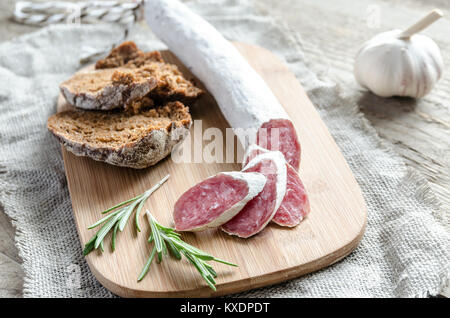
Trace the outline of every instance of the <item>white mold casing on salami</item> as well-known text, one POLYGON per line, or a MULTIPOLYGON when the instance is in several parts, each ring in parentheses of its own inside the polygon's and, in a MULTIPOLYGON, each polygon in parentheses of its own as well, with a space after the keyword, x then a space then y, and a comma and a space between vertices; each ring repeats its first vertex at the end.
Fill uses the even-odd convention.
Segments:
POLYGON ((259 155, 269 152, 269 150, 259 146, 260 145, 255 144, 251 144, 247 149, 244 155, 241 165, 243 170, 247 164, 253 159, 259 155))
MULTIPOLYGON (((248 63, 233 45, 227 40, 210 24, 198 15, 193 12, 185 5, 176 0, 147 0, 145 6, 145 14, 147 23, 158 38, 162 40, 169 48, 197 78, 199 78, 214 97, 226 119, 232 128, 253 129, 257 130, 262 124, 274 119, 290 119, 282 106, 264 81, 248 63)), ((245 147, 245 141, 237 134, 241 144, 245 147)))
POLYGON ((260 232, 270 222, 280 206, 285 195, 286 189, 287 179, 286 162, 281 152, 277 151, 270 151, 256 157, 247 164, 242 172, 251 172, 251 169, 261 167, 267 168, 263 165, 270 161, 274 166, 275 170, 265 171, 256 171, 266 175, 267 179, 265 187, 260 194, 250 201, 246 205, 239 214, 221 227, 223 231, 231 235, 235 235, 243 238, 247 238, 260 232), (267 211, 262 209, 267 208, 267 211))
POLYGON ((256 157, 252 160, 244 167, 242 171, 244 172, 253 167, 257 164, 263 160, 268 159, 273 160, 277 168, 277 179, 276 183, 277 193, 275 204, 276 209, 278 209, 284 197, 286 189, 287 174, 285 162, 284 157, 281 152, 277 151, 268 151, 267 153, 261 154, 256 157))
POLYGON ((240 212, 245 205, 262 191, 266 182, 266 178, 262 173, 227 172, 223 172, 208 178, 189 189, 176 201, 174 208, 174 221, 176 229, 180 231, 201 231, 210 228, 218 227, 227 222, 240 212), (222 177, 220 176, 228 176, 237 182, 241 181, 245 183, 247 190, 245 197, 240 197, 238 201, 234 201, 231 205, 223 206, 224 200, 223 196, 232 195, 239 195, 231 189, 226 189, 224 182, 215 185, 221 187, 221 189, 211 189, 211 182, 222 177), (222 200, 221 204, 218 201, 211 205, 207 204, 208 199, 222 200), (206 207, 201 205, 201 211, 197 211, 202 203, 206 203, 206 207), (192 193, 200 188, 201 194, 192 193), (229 191, 229 194, 222 193, 218 193, 218 191, 229 191), (220 212, 220 208, 226 209, 220 212))

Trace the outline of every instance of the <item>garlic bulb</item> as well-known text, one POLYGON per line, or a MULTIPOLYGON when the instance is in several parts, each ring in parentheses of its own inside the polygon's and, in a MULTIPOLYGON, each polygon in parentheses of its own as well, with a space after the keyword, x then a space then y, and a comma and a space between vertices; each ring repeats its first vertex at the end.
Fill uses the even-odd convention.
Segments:
MULTIPOLYGON (((398 96, 407 96, 417 98, 422 97, 428 93, 441 76, 443 68, 443 60, 439 49, 435 42, 427 36, 413 33, 425 28, 423 20, 428 19, 428 26, 430 23, 430 15, 437 12, 435 11, 405 31, 393 30, 379 34, 365 43, 360 49, 356 57, 354 69, 354 74, 357 81, 362 86, 367 88, 375 94, 383 97, 398 96), (419 27, 416 25, 422 23, 419 27)), ((439 18, 443 15, 439 12, 439 18)), ((433 22, 437 19, 435 15, 433 22)))

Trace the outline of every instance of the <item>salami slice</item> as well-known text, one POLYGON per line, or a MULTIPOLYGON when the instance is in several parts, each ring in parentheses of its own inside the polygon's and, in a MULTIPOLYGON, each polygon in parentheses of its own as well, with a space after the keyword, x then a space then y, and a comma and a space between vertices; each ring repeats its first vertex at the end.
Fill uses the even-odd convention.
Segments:
POLYGON ((257 173, 229 172, 224 172, 208 178, 189 189, 175 203, 173 216, 176 229, 180 231, 200 231, 208 228, 217 227, 227 222, 240 212, 245 205, 262 191, 266 182, 266 178, 263 174, 257 173))
POLYGON ((282 226, 293 227, 299 224, 310 211, 310 206, 308 197, 304 186, 296 170, 287 163, 287 178, 286 193, 280 206, 273 218, 272 222, 282 226))
POLYGON ((262 124, 258 131, 257 138, 257 144, 260 146, 269 150, 282 152, 286 160, 294 169, 298 171, 300 163, 301 149, 294 126, 290 120, 286 119, 273 119, 262 124))
MULTIPOLYGON (((297 172, 293 167, 286 163, 287 175, 286 193, 280 206, 273 218, 272 221, 282 226, 293 227, 299 224, 310 211, 310 206, 308 197, 304 186, 297 172)), ((267 153, 269 151, 256 145, 251 145, 248 149, 244 157, 243 163, 244 167, 250 160, 263 153, 267 153)))
POLYGON ((231 235, 236 235, 243 238, 247 238, 260 232, 272 219, 279 207, 285 195, 286 187, 286 165, 283 155, 279 152, 274 152, 270 151, 256 157, 247 164, 243 171, 248 173, 251 172, 259 172, 265 175, 267 178, 266 184, 260 194, 256 196, 253 200, 249 201, 242 211, 229 221, 221 226, 222 230, 231 235))

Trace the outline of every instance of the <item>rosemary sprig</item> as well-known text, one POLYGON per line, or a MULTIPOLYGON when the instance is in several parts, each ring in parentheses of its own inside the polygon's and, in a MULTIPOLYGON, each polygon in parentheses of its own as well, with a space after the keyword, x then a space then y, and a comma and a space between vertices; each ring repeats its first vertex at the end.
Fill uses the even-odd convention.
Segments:
POLYGON ((188 244, 181 239, 180 234, 176 232, 173 228, 164 227, 154 218, 147 209, 146 213, 151 229, 151 234, 147 242, 154 242, 154 246, 147 262, 143 268, 138 278, 138 282, 142 280, 148 272, 151 264, 156 255, 158 263, 162 261, 162 258, 169 250, 173 257, 180 260, 183 254, 197 270, 210 287, 215 291, 216 290, 215 283, 216 285, 215 279, 217 275, 213 268, 207 261, 214 261, 232 266, 238 266, 234 264, 217 258, 188 244))
POLYGON ((118 204, 102 212, 103 215, 109 212, 114 211, 87 228, 92 229, 101 225, 101 227, 97 232, 85 245, 83 253, 85 255, 89 254, 92 250, 100 248, 103 253, 103 241, 106 235, 112 230, 112 234, 111 247, 113 251, 115 250, 117 234, 118 230, 123 231, 133 211, 136 211, 135 216, 135 222, 136 230, 140 233, 139 215, 146 201, 150 196, 154 192, 171 176, 167 175, 150 189, 143 193, 133 198, 118 204))

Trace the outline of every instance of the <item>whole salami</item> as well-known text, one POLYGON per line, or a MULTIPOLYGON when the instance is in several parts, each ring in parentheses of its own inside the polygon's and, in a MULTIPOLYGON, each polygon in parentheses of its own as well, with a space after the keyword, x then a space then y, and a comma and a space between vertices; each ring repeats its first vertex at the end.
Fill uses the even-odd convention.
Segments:
POLYGON ((252 199, 261 192, 264 187, 266 182, 266 178, 263 174, 257 173, 229 172, 224 172, 208 178, 194 186, 181 195, 175 204, 173 218, 174 218, 175 228, 179 231, 198 231, 220 226, 228 221, 241 211, 244 206, 252 199))
POLYGON ((260 155, 249 162, 242 172, 258 172, 264 174, 267 178, 266 184, 260 194, 246 204, 244 208, 233 218, 221 227, 222 230, 231 235, 235 235, 243 238, 247 238, 261 232, 271 220, 280 206, 286 191, 286 164, 283 155, 279 152, 271 151, 260 155))
POLYGON ((145 11, 146 20, 151 29, 169 48, 197 78, 201 80, 208 90, 214 97, 226 119, 234 130, 244 149, 247 147, 248 138, 258 139, 257 143, 270 150, 280 150, 291 165, 298 171, 300 160, 300 147, 295 129, 288 115, 278 100, 264 81, 259 75, 248 63, 233 45, 227 40, 210 24, 192 11, 185 5, 176 0, 146 0, 145 11), (267 130, 267 136, 280 136, 279 141, 264 140, 263 136, 258 136, 263 130, 267 130), (251 130, 248 134, 237 133, 237 129, 251 130))

